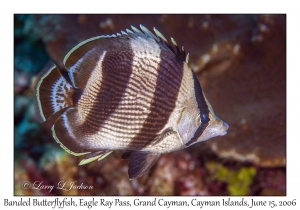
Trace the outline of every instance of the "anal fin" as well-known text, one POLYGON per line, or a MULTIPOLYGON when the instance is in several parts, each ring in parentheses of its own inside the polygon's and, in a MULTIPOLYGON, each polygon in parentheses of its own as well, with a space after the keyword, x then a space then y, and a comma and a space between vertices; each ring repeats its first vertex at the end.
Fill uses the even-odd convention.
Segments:
POLYGON ((105 158, 113 152, 114 151, 107 151, 107 152, 101 155, 98 159, 98 161, 99 161, 105 158))
POLYGON ((148 152, 133 151, 130 156, 129 161, 129 168, 128 170, 129 178, 132 179, 141 177, 146 171, 152 167, 159 158, 160 156, 160 154, 148 152))
POLYGON ((89 163, 97 159, 98 159, 98 161, 103 159, 113 152, 114 151, 96 151, 98 152, 93 152, 88 154, 78 165, 84 165, 89 163))

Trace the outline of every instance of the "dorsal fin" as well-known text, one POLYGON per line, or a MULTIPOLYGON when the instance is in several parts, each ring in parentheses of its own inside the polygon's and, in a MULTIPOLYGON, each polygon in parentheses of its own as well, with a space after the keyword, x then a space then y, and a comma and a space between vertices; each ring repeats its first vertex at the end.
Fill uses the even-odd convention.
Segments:
POLYGON ((62 75, 58 68, 57 68, 53 62, 48 62, 41 72, 37 76, 33 84, 35 96, 35 101, 34 103, 37 115, 38 121, 40 122, 44 122, 54 114, 60 111, 70 107, 74 106, 75 99, 77 95, 77 93, 73 87, 69 83, 62 75))
POLYGON ((136 34, 141 37, 146 38, 145 34, 140 31, 140 30, 133 26, 131 26, 131 27, 136 34))
POLYGON ((159 41, 158 36, 157 38, 154 34, 141 24, 140 23, 140 27, 144 33, 147 37, 152 38, 157 42, 159 41))
POLYGON ((190 62, 189 61, 189 52, 186 57, 186 63, 190 62))
MULTIPOLYGON (((186 61, 185 55, 185 51, 178 48, 177 44, 173 38, 171 38, 172 44, 173 45, 169 44, 167 40, 162 33, 155 28, 153 29, 156 35, 151 32, 144 26, 140 25, 141 30, 131 25, 132 30, 126 28, 126 32, 122 31, 116 35, 115 34, 109 35, 105 35, 93 37, 82 42, 77 45, 68 52, 63 61, 66 69, 69 70, 71 66, 73 66, 81 58, 93 48, 96 46, 103 45, 105 46, 107 42, 113 42, 122 40, 124 38, 129 37, 135 39, 138 37, 154 40, 157 44, 163 47, 166 47, 174 53, 178 58, 184 62, 186 61)), ((80 90, 80 84, 76 85, 72 84, 80 90)), ((88 70, 85 70, 85 75, 89 75, 88 70)), ((85 84, 85 79, 81 79, 82 83, 85 84)), ((69 74, 69 76, 72 80, 72 75, 69 74)), ((86 63, 84 69, 90 69, 86 67, 86 63)))
POLYGON ((171 37, 171 39, 172 45, 169 44, 167 40, 162 34, 163 33, 159 32, 156 28, 152 29, 154 30, 159 40, 160 39, 161 39, 158 43, 164 46, 165 46, 173 52, 177 57, 178 58, 182 61, 184 62, 186 61, 185 57, 185 53, 184 49, 180 50, 175 40, 171 37))
POLYGON ((154 27, 153 29, 155 32, 157 36, 157 37, 161 38, 164 42, 168 43, 167 39, 154 27))
POLYGON ((134 32, 129 29, 126 29, 126 31, 129 37, 130 36, 132 38, 136 38, 137 36, 134 32))
POLYGON ((121 34, 124 35, 128 35, 126 32, 122 31, 121 30, 121 34))

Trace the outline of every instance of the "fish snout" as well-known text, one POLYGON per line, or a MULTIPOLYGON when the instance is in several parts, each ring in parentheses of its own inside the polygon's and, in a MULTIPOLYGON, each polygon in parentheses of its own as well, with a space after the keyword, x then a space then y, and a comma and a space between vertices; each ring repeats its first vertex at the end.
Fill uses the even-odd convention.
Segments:
POLYGON ((221 121, 220 128, 220 136, 222 136, 226 134, 227 134, 227 130, 229 129, 229 125, 223 121, 221 121))

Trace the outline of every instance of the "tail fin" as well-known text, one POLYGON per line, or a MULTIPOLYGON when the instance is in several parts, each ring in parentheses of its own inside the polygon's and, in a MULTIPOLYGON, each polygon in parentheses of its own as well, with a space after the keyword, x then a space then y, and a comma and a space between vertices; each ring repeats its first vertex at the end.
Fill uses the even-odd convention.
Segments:
POLYGON ((47 120, 51 116, 57 112, 68 107, 74 106, 73 96, 74 97, 75 90, 67 81, 62 75, 58 68, 56 67, 54 63, 50 61, 46 65, 43 69, 38 75, 34 82, 35 103, 35 107, 38 117, 39 122, 43 122, 47 120))

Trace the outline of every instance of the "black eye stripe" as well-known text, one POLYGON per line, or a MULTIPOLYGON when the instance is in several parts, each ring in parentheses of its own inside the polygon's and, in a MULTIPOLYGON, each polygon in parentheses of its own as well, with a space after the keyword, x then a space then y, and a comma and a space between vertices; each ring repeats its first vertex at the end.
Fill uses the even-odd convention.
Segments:
POLYGON ((207 127, 210 120, 209 117, 209 111, 208 106, 206 102, 203 94, 202 89, 198 80, 194 72, 192 72, 193 76, 195 93, 196 100, 198 107, 199 111, 200 109, 200 114, 201 124, 196 131, 194 135, 189 142, 186 143, 186 146, 188 146, 197 141, 197 139, 201 136, 205 129, 207 127))
POLYGON ((201 116, 201 115, 205 114, 209 114, 209 111, 208 106, 206 102, 203 94, 202 89, 198 80, 194 72, 192 72, 193 76, 194 84, 195 95, 197 104, 200 111, 200 118, 201 116))
POLYGON ((202 134, 208 125, 208 123, 201 123, 201 126, 199 126, 194 135, 191 139, 191 140, 186 143, 186 146, 188 146, 197 141, 198 139, 202 134))

